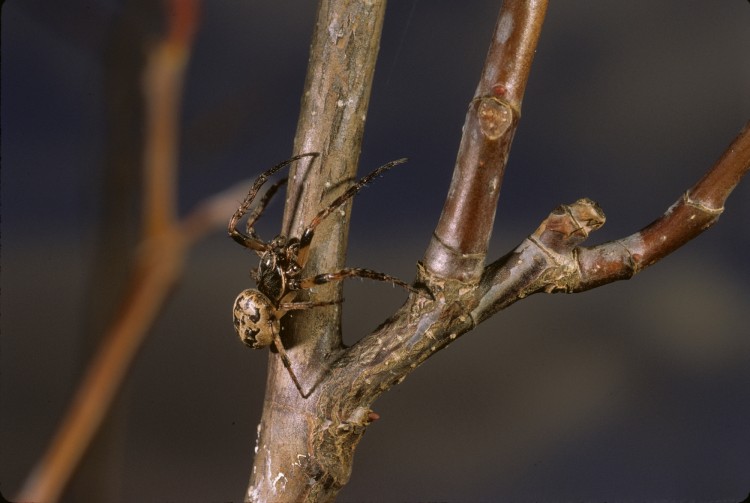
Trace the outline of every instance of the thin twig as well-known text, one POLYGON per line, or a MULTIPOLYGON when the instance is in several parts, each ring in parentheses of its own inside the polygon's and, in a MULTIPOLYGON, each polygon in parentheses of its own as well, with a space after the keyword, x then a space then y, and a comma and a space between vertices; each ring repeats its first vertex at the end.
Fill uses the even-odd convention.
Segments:
POLYGON ((723 211, 725 202, 730 194, 750 168, 750 121, 704 177, 667 210, 664 215, 637 233, 622 239, 590 248, 581 248, 577 254, 580 265, 580 278, 572 291, 583 291, 614 281, 628 278, 660 260, 700 234, 715 223, 723 211))
POLYGON ((480 323, 502 309, 531 294, 541 292, 580 292, 620 280, 628 279, 682 246, 706 230, 717 221, 730 194, 750 168, 750 123, 748 123, 715 164, 700 181, 658 219, 643 229, 627 237, 592 247, 577 246, 605 222, 604 214, 596 204, 585 198, 571 205, 564 205, 550 215, 531 236, 512 252, 486 268, 480 291, 481 301, 471 314, 475 323, 480 323))
POLYGON ((439 221, 423 260, 424 267, 433 275, 448 279, 458 279, 467 283, 476 282, 481 274, 493 225, 499 195, 512 140, 520 117, 522 99, 547 7, 547 0, 511 0, 503 2, 477 90, 467 113, 450 189, 439 221))

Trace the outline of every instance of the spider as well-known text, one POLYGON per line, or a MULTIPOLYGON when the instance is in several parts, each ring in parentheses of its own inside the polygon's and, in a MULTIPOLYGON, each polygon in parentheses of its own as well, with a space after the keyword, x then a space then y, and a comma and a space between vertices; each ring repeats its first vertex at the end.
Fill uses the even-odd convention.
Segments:
POLYGON ((304 157, 317 157, 319 153, 305 153, 293 157, 267 170, 256 179, 243 202, 231 218, 228 225, 228 235, 241 245, 254 251, 261 258, 257 270, 251 270, 250 275, 257 285, 257 289, 246 289, 239 294, 233 304, 233 318, 235 330, 244 344, 255 349, 265 348, 273 344, 302 398, 307 398, 312 390, 306 394, 303 390, 280 338, 280 319, 292 310, 302 310, 335 304, 341 301, 294 301, 297 293, 317 285, 353 277, 365 278, 392 283, 413 292, 422 293, 415 288, 395 277, 368 269, 346 268, 333 272, 302 278, 301 273, 306 263, 316 227, 328 216, 356 194, 366 185, 387 170, 407 160, 401 159, 390 162, 378 168, 358 181, 317 214, 298 237, 276 236, 271 242, 265 242, 257 236, 253 227, 278 189, 288 181, 285 177, 270 187, 252 212, 250 207, 258 192, 267 179, 282 168, 304 157), (239 221, 249 212, 245 232, 238 230, 239 221))

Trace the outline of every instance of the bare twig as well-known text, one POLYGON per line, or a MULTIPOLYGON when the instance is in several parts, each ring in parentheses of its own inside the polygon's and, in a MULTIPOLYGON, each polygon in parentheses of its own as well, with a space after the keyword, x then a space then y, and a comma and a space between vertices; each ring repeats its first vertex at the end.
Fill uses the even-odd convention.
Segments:
POLYGON ((590 248, 581 248, 577 254, 580 265, 580 278, 569 288, 573 291, 581 291, 621 279, 627 279, 666 256, 698 235, 716 222, 724 209, 724 203, 732 191, 750 168, 750 123, 748 123, 708 173, 667 210, 663 216, 639 232, 620 240, 590 248))
POLYGON ((154 238, 175 227, 177 220, 177 157, 180 108, 185 71, 197 23, 198 7, 197 0, 186 2, 168 0, 165 4, 169 12, 167 18, 169 22, 168 32, 165 38, 155 46, 149 57, 143 78, 144 93, 147 99, 146 136, 144 159, 144 203, 143 207, 144 239, 154 238))
POLYGON ((449 192, 438 224, 423 261, 426 270, 439 277, 457 279, 467 282, 477 281, 481 274, 492 229, 498 199, 511 144, 520 116, 522 99, 547 7, 547 0, 513 1, 503 2, 478 87, 466 117, 463 134, 449 192))
POLYGON ((485 268, 480 291, 481 300, 471 314, 475 323, 480 323, 500 310, 529 295, 540 292, 580 292, 618 280, 628 279, 666 256, 703 232, 716 222, 723 211, 726 199, 750 168, 750 123, 748 123, 715 164, 697 184, 689 190, 658 219, 640 231, 624 238, 589 248, 577 246, 605 222, 604 212, 593 202, 585 198, 570 205, 563 205, 552 213, 531 236, 522 242, 514 251, 485 268))

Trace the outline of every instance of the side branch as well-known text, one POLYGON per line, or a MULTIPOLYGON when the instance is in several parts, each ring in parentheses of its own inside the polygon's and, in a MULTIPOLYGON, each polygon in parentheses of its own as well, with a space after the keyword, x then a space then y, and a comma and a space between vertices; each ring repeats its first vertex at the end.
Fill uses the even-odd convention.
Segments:
POLYGON ((748 124, 707 174, 661 217, 640 231, 625 238, 593 247, 578 247, 590 232, 604 225, 604 214, 593 201, 582 199, 571 205, 563 205, 552 213, 531 236, 522 242, 514 251, 486 267, 479 289, 480 301, 471 314, 475 323, 479 323, 518 300, 537 292, 580 292, 618 280, 627 279, 666 256, 704 231, 716 222, 723 211, 723 205, 729 195, 750 168, 750 124, 748 124))
POLYGON ((700 234, 716 222, 723 211, 726 199, 750 168, 750 121, 743 129, 708 173, 661 217, 640 231, 623 239, 590 248, 581 248, 578 253, 580 268, 580 278, 570 291, 584 291, 607 283, 631 277, 638 272, 660 260, 700 234))
POLYGON ((512 140, 519 120, 522 99, 547 6, 546 0, 506 0, 502 6, 478 87, 468 110, 450 189, 439 221, 423 260, 424 265, 429 272, 439 277, 456 279, 466 282, 475 282, 481 274, 493 225, 499 194, 512 140))

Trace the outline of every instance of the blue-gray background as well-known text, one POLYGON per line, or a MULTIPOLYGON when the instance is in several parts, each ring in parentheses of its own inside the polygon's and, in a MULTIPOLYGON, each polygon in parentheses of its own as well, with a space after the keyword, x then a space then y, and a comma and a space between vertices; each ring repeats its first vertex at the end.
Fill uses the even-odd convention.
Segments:
MULTIPOLYGON (((441 352, 374 404, 381 417, 368 431, 357 452, 352 479, 341 495, 341 501, 415 501, 743 499, 750 490, 750 339, 746 313, 750 307, 750 183, 744 182, 729 199, 726 212, 714 228, 637 278, 578 295, 535 296, 510 308, 441 352)), ((744 0, 637 2, 604 0, 552 2, 536 58, 498 209, 491 256, 501 256, 532 230, 554 206, 586 196, 600 202, 609 220, 592 242, 621 237, 652 221, 703 174, 750 116, 750 5, 744 0)), ((86 352, 83 336, 97 226, 107 124, 103 90, 104 45, 123 7, 114 1, 41 2, 13 0, 2 7, 2 343, 0 488, 6 497, 14 493, 48 441, 83 370, 86 352)), ((249 255, 217 231, 192 251, 182 283, 133 366, 109 441, 87 463, 100 466, 95 489, 104 501, 240 501, 246 488, 265 381, 266 353, 243 350, 233 334, 228 308, 237 292, 248 285, 249 255)), ((356 197, 348 265, 378 269, 410 279, 438 217, 451 173, 466 108, 473 94, 500 2, 399 1, 389 4, 362 154, 362 172, 404 155, 411 159, 356 197)), ((180 163, 180 204, 183 209, 290 156, 314 15, 314 2, 256 2, 206 1, 186 83, 180 163)), ((344 328, 349 344, 378 324, 402 301, 403 295, 381 284, 347 283, 344 328)), ((278 230, 279 206, 263 220, 265 236, 278 230)))

